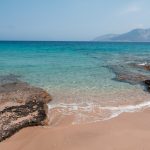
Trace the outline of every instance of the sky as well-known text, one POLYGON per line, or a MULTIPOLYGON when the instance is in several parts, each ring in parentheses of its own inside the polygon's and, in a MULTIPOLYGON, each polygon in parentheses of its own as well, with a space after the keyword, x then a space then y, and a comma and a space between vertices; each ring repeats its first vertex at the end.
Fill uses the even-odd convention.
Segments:
POLYGON ((126 32, 135 28, 150 28, 150 0, 0 0, 0 40, 33 40, 64 41, 86 41, 91 40, 98 36, 105 34, 112 33, 122 33, 126 32))

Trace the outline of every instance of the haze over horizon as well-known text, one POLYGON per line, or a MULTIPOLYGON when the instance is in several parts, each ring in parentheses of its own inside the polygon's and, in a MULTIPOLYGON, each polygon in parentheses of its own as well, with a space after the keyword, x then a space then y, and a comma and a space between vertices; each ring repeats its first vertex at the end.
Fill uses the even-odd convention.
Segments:
POLYGON ((118 34, 126 32, 136 28, 150 28, 150 21, 148 20, 150 13, 149 9, 150 1, 146 0, 141 1, 139 0, 129 0, 123 1, 115 0, 111 1, 105 0, 60 0, 62 1, 54 0, 28 0, 24 1, 18 0, 0 0, 0 17, 1 21, 0 26, 0 40, 37 40, 68 41, 82 41, 91 40, 97 36, 110 33, 114 33, 118 34))

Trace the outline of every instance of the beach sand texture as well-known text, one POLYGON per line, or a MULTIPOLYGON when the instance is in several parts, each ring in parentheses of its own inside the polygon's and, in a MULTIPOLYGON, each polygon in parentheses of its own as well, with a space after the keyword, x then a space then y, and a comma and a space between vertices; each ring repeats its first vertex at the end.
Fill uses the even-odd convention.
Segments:
POLYGON ((149 117, 150 113, 150 109, 146 109, 148 110, 143 110, 139 112, 129 113, 125 113, 117 117, 107 121, 99 122, 90 124, 82 125, 72 125, 64 126, 63 124, 57 127, 34 127, 26 128, 20 131, 12 137, 0 143, 0 149, 3 150, 10 150, 8 149, 17 150, 51 150, 49 149, 56 150, 101 150, 99 149, 106 150, 150 150, 150 141, 149 143, 150 135, 150 122, 149 117))

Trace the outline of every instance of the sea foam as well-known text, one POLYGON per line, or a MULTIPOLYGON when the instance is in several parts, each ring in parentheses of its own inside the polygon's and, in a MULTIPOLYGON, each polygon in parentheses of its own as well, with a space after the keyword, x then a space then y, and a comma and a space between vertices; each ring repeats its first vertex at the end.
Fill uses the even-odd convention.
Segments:
POLYGON ((55 104, 51 105, 51 104, 48 105, 49 109, 49 111, 51 111, 55 109, 59 110, 60 114, 66 116, 71 115, 75 115, 75 119, 72 123, 72 124, 89 123, 101 121, 107 120, 112 118, 116 117, 125 112, 134 112, 139 111, 146 108, 150 107, 150 101, 146 101, 148 102, 143 102, 135 105, 131 105, 117 106, 108 106, 104 107, 99 105, 100 104, 88 103, 78 103, 64 104, 66 103, 55 104))

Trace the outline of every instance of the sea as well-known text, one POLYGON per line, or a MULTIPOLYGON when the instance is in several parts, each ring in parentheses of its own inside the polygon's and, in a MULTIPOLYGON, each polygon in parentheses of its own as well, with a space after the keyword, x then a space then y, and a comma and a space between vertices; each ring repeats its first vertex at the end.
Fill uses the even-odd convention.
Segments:
MULTIPOLYGON (((0 41, 0 76, 12 74, 18 76, 20 80, 27 82, 34 86, 42 88, 52 95, 53 99, 49 104, 49 111, 52 117, 51 122, 54 122, 55 117, 63 119, 66 116, 73 115, 74 117, 72 124, 84 123, 88 123, 106 120, 115 117, 124 112, 134 112, 150 106, 150 94, 146 91, 144 86, 140 82, 124 80, 119 80, 115 78, 121 74, 125 76, 129 75, 134 76, 134 75, 150 77, 150 71, 145 70, 135 66, 141 66, 150 63, 150 43, 146 43, 104 42, 73 42, 69 41, 67 42, 55 41, 51 42, 47 41, 0 41)), ((55 125, 59 122, 55 121, 55 125)))

